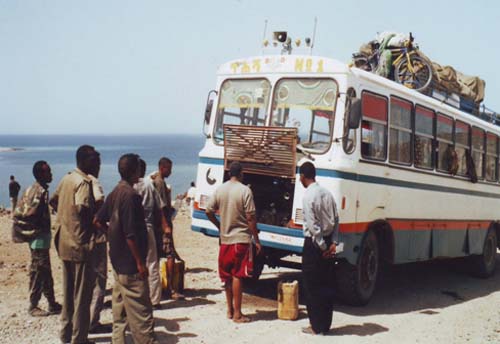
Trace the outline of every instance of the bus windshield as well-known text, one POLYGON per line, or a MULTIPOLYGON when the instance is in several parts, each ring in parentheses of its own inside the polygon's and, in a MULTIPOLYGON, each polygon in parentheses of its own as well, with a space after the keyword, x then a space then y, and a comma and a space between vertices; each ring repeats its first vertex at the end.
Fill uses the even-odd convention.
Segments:
POLYGON ((226 80, 222 83, 218 104, 214 134, 214 140, 218 143, 222 143, 224 139, 223 124, 263 126, 265 123, 271 87, 269 81, 265 79, 233 79, 226 80))
POLYGON ((334 110, 337 97, 337 85, 332 79, 319 79, 302 78, 298 79, 283 79, 278 82, 275 88, 273 104, 273 108, 272 125, 283 127, 296 127, 298 131, 298 145, 300 149, 315 153, 321 153, 326 151, 330 145, 333 128, 334 110))

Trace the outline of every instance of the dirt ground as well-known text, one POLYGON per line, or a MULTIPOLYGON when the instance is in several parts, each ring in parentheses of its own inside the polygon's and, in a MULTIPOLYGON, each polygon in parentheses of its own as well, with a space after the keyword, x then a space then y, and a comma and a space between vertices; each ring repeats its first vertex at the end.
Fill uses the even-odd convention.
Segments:
MULTIPOLYGON (((160 343, 303 343, 442 343, 500 343, 500 254, 497 254, 497 271, 495 277, 484 280, 470 277, 454 262, 442 261, 391 267, 382 272, 377 291, 369 305, 359 308, 335 304, 333 328, 329 336, 309 336, 301 333, 301 328, 309 325, 305 308, 301 298, 299 320, 287 321, 277 319, 276 287, 280 279, 300 279, 300 273, 292 270, 266 268, 258 284, 252 288, 246 288, 243 303, 244 310, 253 320, 247 324, 235 324, 225 318, 225 299, 217 273, 217 240, 191 231, 188 211, 181 211, 175 222, 175 237, 177 249, 186 262, 185 289, 186 301, 162 301, 163 309, 154 312, 156 333, 160 343)), ((10 240, 10 219, 4 215, 0 219, 0 343, 58 343, 59 317, 55 316, 43 318, 34 318, 28 315, 28 289, 29 249, 26 244, 12 244, 10 240)), ((51 257, 57 298, 61 301, 61 263, 53 249, 51 257)), ((110 305, 112 277, 108 281, 109 292, 106 297, 107 307, 103 312, 102 321, 109 324, 112 320, 110 305)), ((98 343, 110 343, 110 334, 89 336, 98 343)), ((43 297, 41 307, 47 307, 43 297)))

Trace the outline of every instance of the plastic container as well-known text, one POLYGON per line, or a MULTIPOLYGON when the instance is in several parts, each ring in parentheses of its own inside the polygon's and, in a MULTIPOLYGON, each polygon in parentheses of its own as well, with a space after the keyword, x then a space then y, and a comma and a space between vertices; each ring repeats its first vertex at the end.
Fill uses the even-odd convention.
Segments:
MULTIPOLYGON (((184 261, 175 261, 174 266, 174 275, 172 279, 173 290, 177 292, 182 293, 184 289, 184 274, 185 266, 184 261)), ((167 259, 161 257, 160 262, 160 270, 162 285, 162 289, 168 289, 167 268, 167 259)))
POLYGON ((284 320, 296 320, 298 317, 299 311, 298 309, 299 285, 298 281, 286 282, 280 281, 278 284, 278 318, 284 320))

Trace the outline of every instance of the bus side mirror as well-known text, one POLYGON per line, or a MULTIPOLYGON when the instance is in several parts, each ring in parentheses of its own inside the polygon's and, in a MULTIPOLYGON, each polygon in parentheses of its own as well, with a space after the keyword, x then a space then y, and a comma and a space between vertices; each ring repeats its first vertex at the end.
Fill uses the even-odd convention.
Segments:
POLYGON ((211 114, 214 102, 215 96, 217 95, 217 91, 213 90, 211 90, 208 94, 204 116, 203 131, 204 134, 207 138, 210 137, 209 128, 211 118, 211 114))
POLYGON ((361 117, 361 101, 359 98, 355 98, 350 101, 350 105, 347 111, 347 120, 349 129, 355 129, 359 128, 361 117))

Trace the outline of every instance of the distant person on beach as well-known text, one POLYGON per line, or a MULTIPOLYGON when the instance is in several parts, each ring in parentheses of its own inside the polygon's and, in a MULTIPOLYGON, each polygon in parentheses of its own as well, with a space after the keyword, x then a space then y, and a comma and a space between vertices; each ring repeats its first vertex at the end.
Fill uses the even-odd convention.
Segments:
POLYGON ((135 154, 126 154, 119 159, 118 168, 121 180, 109 195, 93 221, 97 226, 107 230, 109 243, 111 264, 112 264, 115 282, 112 297, 113 329, 112 344, 125 344, 125 332, 129 326, 134 342, 144 344, 157 343, 154 333, 154 326, 152 305, 149 293, 148 278, 148 271, 146 266, 147 248, 148 243, 147 230, 141 196, 134 190, 133 185, 139 181, 139 173, 140 167, 139 156, 135 154))
POLYGON ((9 190, 9 194, 11 205, 11 210, 13 214, 17 204, 19 192, 21 188, 19 183, 15 180, 15 178, 12 174, 10 177, 9 190))
POLYGON ((229 171, 230 179, 216 189, 209 202, 206 209, 207 218, 219 229, 220 244, 218 264, 219 268, 219 276, 224 284, 227 303, 227 317, 237 323, 250 322, 249 318, 244 315, 241 310, 242 296, 242 279, 250 277, 248 271, 251 263, 252 247, 252 235, 255 243, 257 254, 261 252, 261 247, 256 227, 255 206, 251 189, 242 183, 243 173, 241 164, 233 161, 229 171), (215 216, 216 210, 220 211, 220 222, 215 216))
POLYGON ((192 205, 194 202, 195 197, 196 193, 196 188, 195 183, 193 180, 190 185, 190 188, 188 189, 186 197, 187 197, 187 201, 188 205, 192 205))
POLYGON ((30 224, 37 232, 36 238, 32 240, 29 244, 31 254, 30 279, 30 305, 28 311, 30 315, 37 317, 60 313, 62 308, 60 304, 56 302, 54 292, 49 250, 51 241, 51 222, 49 208, 49 198, 48 185, 52 180, 52 175, 50 167, 46 161, 37 161, 33 167, 33 175, 35 178, 35 183, 26 189, 14 213, 14 218, 18 221, 30 224), (47 311, 37 307, 43 293, 46 298, 49 306, 47 311))
POLYGON ((306 188, 303 198, 304 242, 302 258, 303 286, 309 320, 311 326, 303 329, 303 333, 315 335, 328 333, 332 322, 333 304, 333 259, 336 253, 338 237, 338 227, 339 219, 335 202, 332 194, 326 189, 320 186, 315 180, 316 174, 315 166, 311 162, 306 162, 299 167, 300 183, 306 188))
MULTIPOLYGON (((167 259, 167 282, 169 297, 175 300, 180 299, 184 299, 184 295, 179 292, 181 291, 173 290, 173 278, 175 259, 180 259, 175 249, 173 237, 173 216, 174 210, 172 206, 171 191, 165 183, 164 179, 169 177, 171 175, 173 164, 171 160, 163 156, 159 161, 158 166, 158 170, 150 175, 154 185, 159 195, 161 203, 161 207, 167 222, 163 234, 163 246, 160 252, 160 256, 164 255, 167 259)), ((157 240, 160 240, 157 232, 157 240)))
POLYGON ((144 178, 146 170, 146 164, 144 160, 140 159, 139 163, 140 167, 139 179, 134 188, 142 198, 142 204, 144 208, 144 214, 147 231, 147 247, 146 266, 148 270, 149 280, 149 288, 150 296, 153 307, 157 309, 161 308, 160 304, 162 293, 162 285, 160 275, 159 260, 155 233, 158 231, 162 232, 166 231, 167 223, 162 211, 160 198, 150 178, 144 178))
POLYGON ((60 340, 64 343, 87 343, 90 323, 90 307, 95 280, 95 273, 93 265, 94 230, 92 223, 95 212, 95 202, 92 187, 92 181, 88 175, 95 171, 99 161, 99 154, 92 146, 84 145, 79 147, 76 153, 77 168, 64 176, 58 186, 55 193, 50 202, 53 208, 57 211, 55 240, 54 241, 59 256, 62 261, 63 277, 63 292, 64 300, 61 319, 62 327, 60 334, 60 340))
MULTIPOLYGON (((107 272, 108 267, 107 262, 107 233, 98 228, 94 228, 95 234, 95 244, 93 256, 94 260, 93 265, 96 278, 93 293, 90 310, 91 319, 90 320, 90 328, 89 333, 107 333, 111 332, 111 326, 100 323, 100 314, 104 307, 104 301, 106 292, 107 272)), ((96 212, 102 207, 105 197, 103 189, 98 179, 100 170, 101 162, 99 157, 98 162, 88 176, 92 182, 92 189, 95 202, 95 208, 96 212)))

